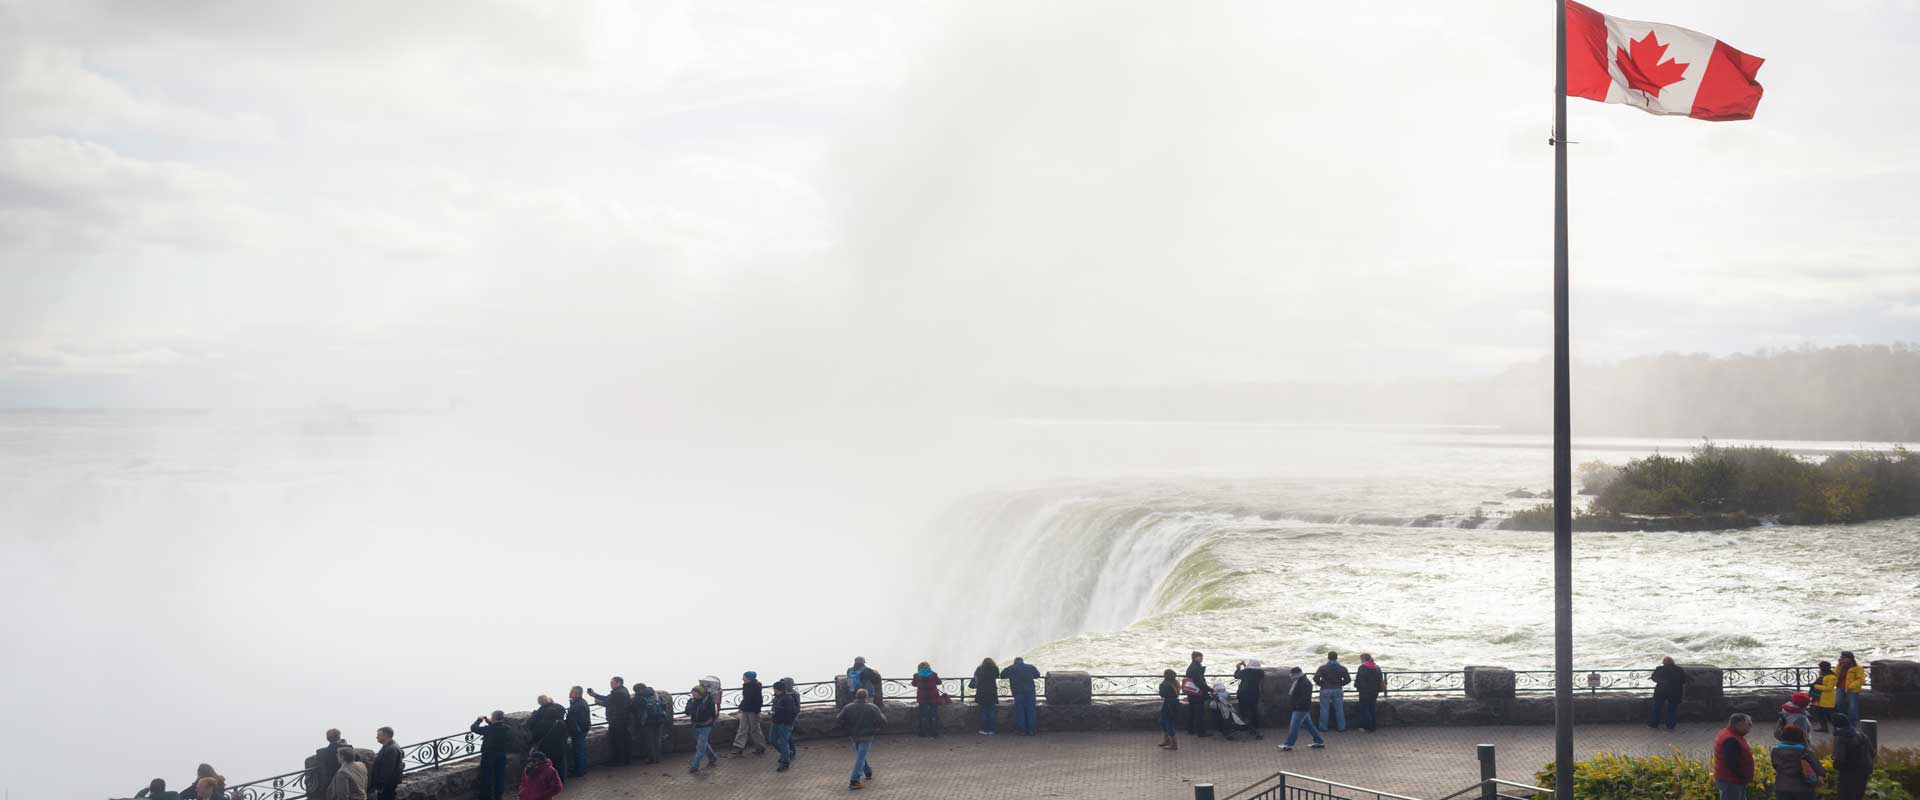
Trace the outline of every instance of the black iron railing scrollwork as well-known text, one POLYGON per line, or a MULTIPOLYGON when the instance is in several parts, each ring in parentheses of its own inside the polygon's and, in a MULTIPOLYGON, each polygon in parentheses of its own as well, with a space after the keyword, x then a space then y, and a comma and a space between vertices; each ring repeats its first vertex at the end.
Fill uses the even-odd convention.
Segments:
MULTIPOLYGON (((466 731, 402 746, 404 772, 441 768, 473 759, 479 755, 480 736, 466 731)), ((1810 667, 1722 667, 1722 689, 1805 689, 1817 679, 1817 669, 1810 667)), ((1467 687, 1463 670, 1431 671, 1385 671, 1386 695, 1405 694, 1463 693, 1467 687)), ((302 800, 309 794, 309 773, 304 770, 229 786, 230 800, 302 800)), ((1575 671, 1576 692, 1651 692, 1651 669, 1606 669, 1575 671)), ((1162 676, 1156 674, 1090 675, 1093 698, 1125 699, 1157 697, 1162 676)), ((1515 693, 1542 693, 1554 690, 1554 673, 1549 670, 1514 670, 1515 693)), ((829 704, 838 700, 835 680, 795 684, 803 706, 829 704)), ((956 703, 971 703, 975 694, 969 677, 942 679, 942 689, 956 703)), ((885 700, 910 701, 917 695, 910 679, 892 678, 881 681, 885 700)), ((736 711, 741 696, 739 687, 721 689, 721 712, 736 711)), ((684 691, 672 692, 675 715, 684 714, 689 695, 684 691)), ((591 708, 595 728, 606 725, 604 706, 591 708)), ((1006 680, 998 681, 998 696, 1004 700, 1011 694, 1006 680)), ((773 689, 763 689, 770 703, 773 689)))

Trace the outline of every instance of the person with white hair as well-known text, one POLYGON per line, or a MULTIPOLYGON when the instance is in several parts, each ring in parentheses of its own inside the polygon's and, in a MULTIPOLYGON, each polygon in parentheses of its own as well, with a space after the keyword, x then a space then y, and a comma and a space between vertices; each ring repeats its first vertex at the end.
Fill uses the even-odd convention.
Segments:
POLYGON ((1250 658, 1236 665, 1234 676, 1239 681, 1239 690, 1237 694, 1239 715, 1256 740, 1264 738, 1260 730, 1263 725, 1261 710, 1261 692, 1266 675, 1259 659, 1250 658))

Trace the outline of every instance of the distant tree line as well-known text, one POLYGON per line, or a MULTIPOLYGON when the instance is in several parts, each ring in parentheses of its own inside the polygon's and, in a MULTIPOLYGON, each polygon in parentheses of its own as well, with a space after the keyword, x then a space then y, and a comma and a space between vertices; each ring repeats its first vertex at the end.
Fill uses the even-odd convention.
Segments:
MULTIPOLYGON (((1920 442, 1920 344, 1900 344, 1771 350, 1722 357, 1676 354, 1640 357, 1607 364, 1578 363, 1573 374, 1575 436, 1920 442)), ((1028 387, 1001 397, 1002 411, 1010 415, 1077 419, 1216 420, 1304 423, 1365 423, 1487 425, 1514 432, 1540 433, 1552 431, 1550 361, 1541 360, 1518 365, 1490 377, 1366 383, 1227 384, 1129 387, 1028 387)))

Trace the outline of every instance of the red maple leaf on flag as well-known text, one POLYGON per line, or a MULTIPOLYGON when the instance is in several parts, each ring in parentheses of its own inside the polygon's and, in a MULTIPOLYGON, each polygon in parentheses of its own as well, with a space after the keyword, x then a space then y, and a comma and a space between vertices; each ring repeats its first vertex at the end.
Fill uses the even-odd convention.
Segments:
POLYGON ((1642 40, 1630 40, 1631 53, 1626 49, 1616 48, 1615 60, 1630 89, 1637 89, 1657 98, 1664 87, 1681 81, 1689 64, 1676 62, 1672 59, 1659 63, 1669 46, 1657 41, 1654 32, 1650 31, 1642 40))

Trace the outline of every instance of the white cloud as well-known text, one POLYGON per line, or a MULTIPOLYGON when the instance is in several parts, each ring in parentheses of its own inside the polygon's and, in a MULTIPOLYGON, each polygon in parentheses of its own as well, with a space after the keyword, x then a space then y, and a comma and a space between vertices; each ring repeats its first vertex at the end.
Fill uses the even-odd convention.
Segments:
POLYGON ((247 243, 264 234, 265 220, 244 182, 194 165, 129 159, 102 145, 58 137, 0 138, 0 246, 25 249, 102 250, 143 244, 214 250, 247 243))

